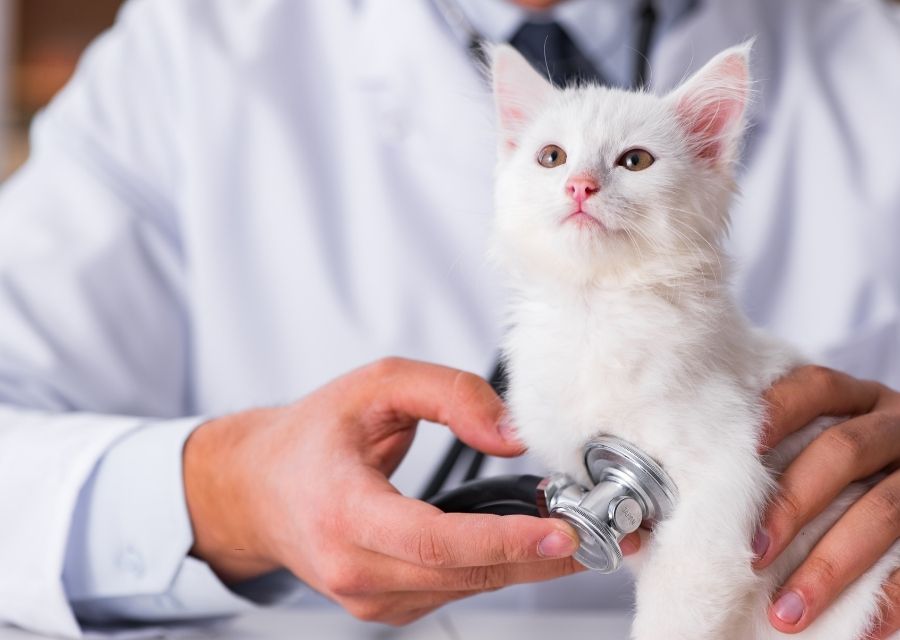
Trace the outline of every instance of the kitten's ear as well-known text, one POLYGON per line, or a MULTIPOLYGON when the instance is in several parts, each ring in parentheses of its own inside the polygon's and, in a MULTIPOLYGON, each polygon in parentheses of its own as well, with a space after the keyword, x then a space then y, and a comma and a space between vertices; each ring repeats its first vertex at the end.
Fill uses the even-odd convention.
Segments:
POLYGON ((753 40, 722 51, 668 97, 673 101, 676 113, 685 130, 697 156, 716 166, 727 166, 737 158, 744 127, 744 118, 750 92, 749 58, 753 40))
POLYGON ((501 149, 510 150, 517 147, 519 135, 550 97, 554 90, 551 84, 533 69, 526 59, 510 45, 496 45, 490 50, 491 70, 494 97, 497 110, 500 132, 501 149))

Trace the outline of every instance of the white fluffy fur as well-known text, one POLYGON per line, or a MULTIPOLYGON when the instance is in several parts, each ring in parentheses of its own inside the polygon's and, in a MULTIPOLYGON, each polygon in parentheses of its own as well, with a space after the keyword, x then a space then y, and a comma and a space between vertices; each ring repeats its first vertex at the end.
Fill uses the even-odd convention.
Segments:
POLYGON ((510 374, 509 406, 521 436, 533 454, 551 469, 567 471, 585 481, 580 458, 584 443, 597 433, 615 434, 637 445, 664 465, 679 487, 680 499, 672 516, 644 539, 642 550, 630 563, 637 574, 637 608, 632 635, 636 640, 773 639, 857 640, 875 616, 882 581, 900 562, 898 546, 852 586, 807 631, 789 637, 773 630, 765 612, 771 595, 864 487, 850 486, 766 571, 753 572, 751 541, 779 471, 828 424, 818 422, 789 438, 764 460, 756 452, 764 410, 760 395, 772 382, 803 361, 789 348, 749 326, 733 300, 727 283, 728 261, 720 246, 728 225, 728 208, 734 189, 732 168, 740 142, 749 90, 748 66, 749 44, 724 51, 675 92, 663 97, 594 87, 553 90, 511 47, 498 47, 493 54, 494 83, 501 131, 496 190, 495 257, 507 272, 513 292, 505 354, 510 374), (606 228, 562 222, 573 206, 564 189, 567 178, 587 173, 600 183, 600 191, 586 201, 588 209, 606 228), (618 156, 634 146, 650 151, 657 161, 645 171, 633 172, 615 164, 618 156), (549 170, 536 162, 537 151, 551 142, 566 150, 567 163, 549 170))

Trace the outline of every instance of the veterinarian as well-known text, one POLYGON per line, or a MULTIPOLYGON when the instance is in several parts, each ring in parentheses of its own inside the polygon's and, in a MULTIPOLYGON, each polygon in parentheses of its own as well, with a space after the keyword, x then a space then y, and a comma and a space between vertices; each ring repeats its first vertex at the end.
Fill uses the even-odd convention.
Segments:
MULTIPOLYGON (((724 47, 756 34, 753 73, 759 84, 731 238, 739 264, 735 288, 751 319, 833 368, 803 368, 772 389, 766 447, 820 415, 852 416, 814 442, 785 473, 777 499, 754 541, 761 567, 771 562, 800 528, 849 482, 886 468, 887 476, 841 519, 775 596, 770 622, 783 632, 801 631, 898 538, 900 524, 900 317, 900 183, 894 149, 900 137, 900 32, 896 6, 885 1, 658 0, 651 15, 639 1, 460 0, 451 7, 426 0, 328 2, 131 0, 114 28, 90 48, 71 83, 34 124, 31 158, 0 192, 0 620, 42 632, 76 636, 83 621, 190 619, 237 613, 301 587, 295 577, 364 619, 403 623, 463 596, 525 582, 476 599, 489 607, 541 600, 594 607, 622 602, 626 579, 573 574, 574 533, 560 521, 444 514, 393 489, 416 496, 454 433, 477 449, 504 458, 522 453, 498 399, 479 375, 490 371, 501 335, 500 290, 485 260, 495 151, 490 97, 471 50, 472 35, 559 57, 612 85, 631 86, 637 77, 663 92, 724 47)), ((900 626, 900 574, 889 584, 884 633, 900 626)), ((498 458, 487 465, 486 476, 510 467, 498 458)))

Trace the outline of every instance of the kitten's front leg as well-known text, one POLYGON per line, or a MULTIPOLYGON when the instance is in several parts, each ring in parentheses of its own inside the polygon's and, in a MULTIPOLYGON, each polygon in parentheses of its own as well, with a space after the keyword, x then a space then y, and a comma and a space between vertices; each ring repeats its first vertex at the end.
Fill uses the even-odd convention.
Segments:
POLYGON ((720 474, 718 483, 706 482, 706 488, 682 493, 683 498, 670 519, 660 525, 654 533, 637 582, 637 611, 631 636, 636 640, 738 640, 744 639, 753 596, 762 583, 751 567, 753 555, 751 541, 757 515, 765 498, 766 481, 760 467, 760 476, 753 487, 726 486, 720 474))

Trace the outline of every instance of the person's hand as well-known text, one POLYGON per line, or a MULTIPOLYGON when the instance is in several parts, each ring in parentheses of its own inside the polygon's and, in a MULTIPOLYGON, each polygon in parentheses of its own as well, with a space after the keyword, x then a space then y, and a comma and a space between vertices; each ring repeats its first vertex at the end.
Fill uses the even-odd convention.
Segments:
MULTIPOLYGON (((777 445, 782 439, 823 415, 850 418, 829 428, 808 445, 786 469, 779 483, 779 489, 753 542, 758 558, 754 566, 759 570, 771 564, 807 522, 823 511, 848 484, 885 470, 888 474, 864 495, 830 529, 777 593, 768 614, 771 624, 782 633, 797 633, 807 628, 850 583, 873 566, 900 536, 900 400, 900 394, 876 382, 859 380, 845 374, 822 367, 810 366, 798 368, 772 386, 765 396, 769 406, 769 420, 760 449, 764 451, 777 445)), ((888 578, 881 627, 872 631, 872 637, 881 640, 900 628, 900 570, 888 578)))
POLYGON ((347 374, 288 407, 250 411, 210 421, 193 432, 184 449, 185 490, 196 539, 192 553, 208 562, 221 578, 233 583, 283 566, 359 618, 397 624, 409 622, 452 600, 515 583, 548 580, 580 570, 571 556, 577 546, 577 535, 564 521, 520 516, 445 514, 433 506, 400 495, 387 479, 410 447, 419 418, 448 425, 466 444, 495 456, 521 455, 522 447, 505 424, 502 403, 484 380, 470 373, 419 362, 388 359, 347 374))

